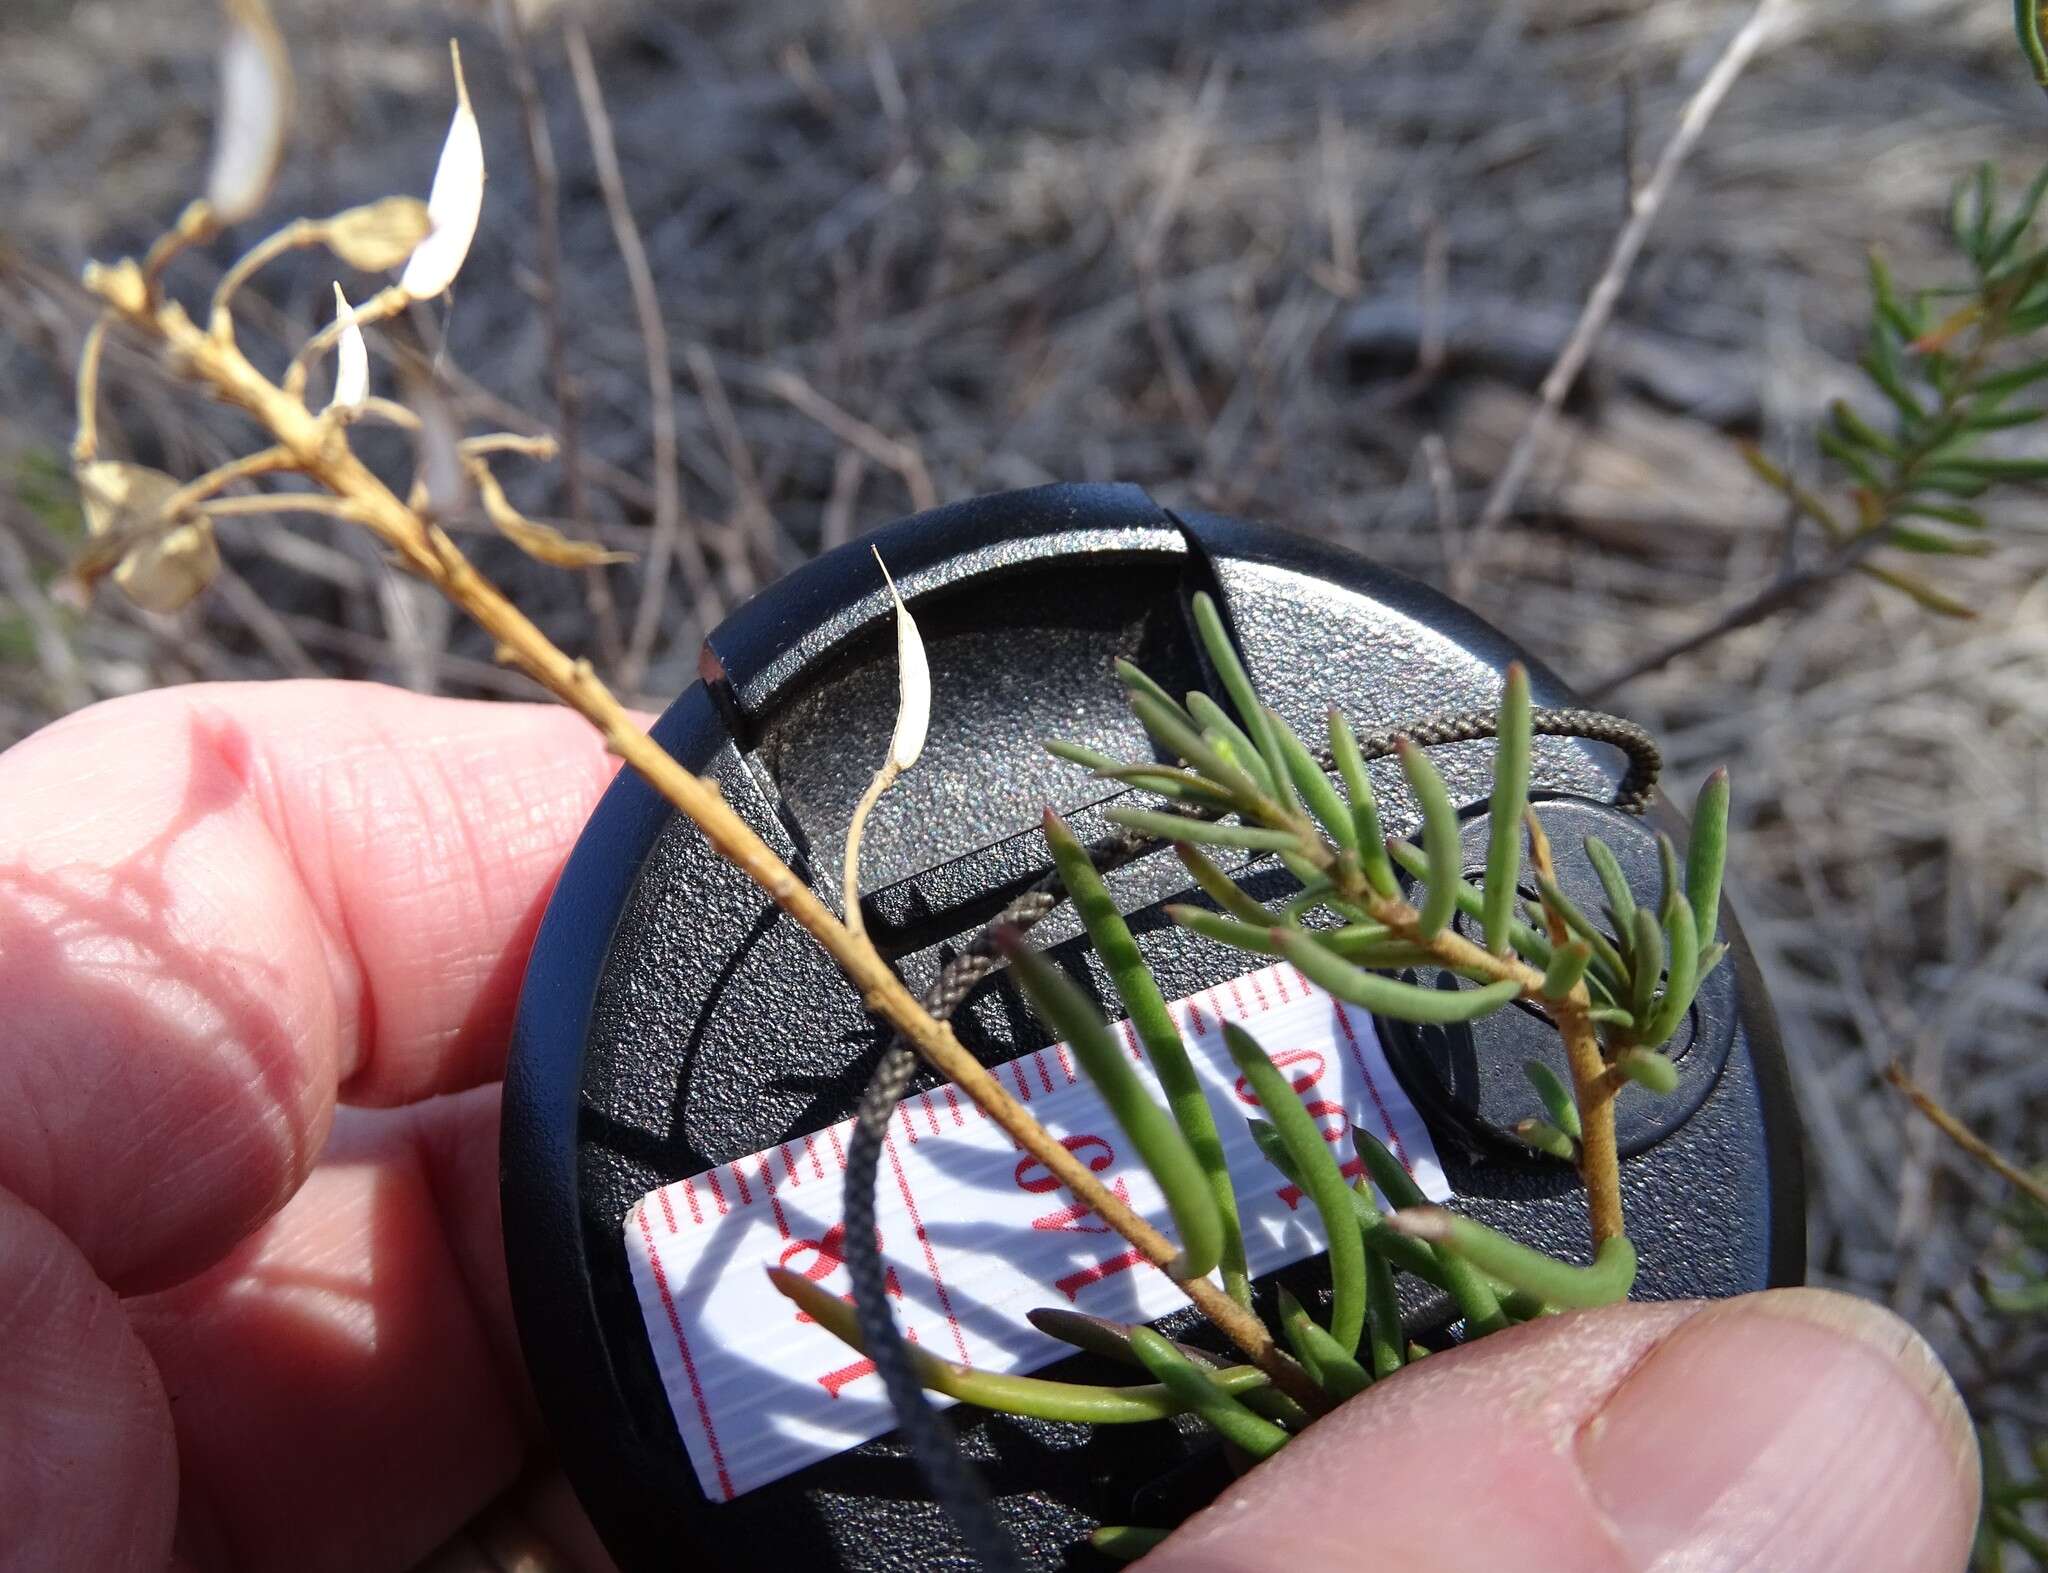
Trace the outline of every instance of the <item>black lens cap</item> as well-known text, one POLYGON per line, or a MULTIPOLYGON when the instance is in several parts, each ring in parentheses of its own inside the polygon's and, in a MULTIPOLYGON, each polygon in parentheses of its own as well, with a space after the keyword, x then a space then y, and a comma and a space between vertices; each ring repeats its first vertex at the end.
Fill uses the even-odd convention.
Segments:
MULTIPOLYGON (((1574 704, 1563 683, 1469 612, 1413 581, 1308 536, 1160 507, 1136 487, 1058 485, 976 499, 906 519, 810 563, 741 608, 705 641, 698 681, 653 726, 655 739, 701 776, 836 908, 841 840, 853 804, 887 750, 897 700, 893 611, 869 548, 878 547, 919 620, 933 675, 932 729, 921 762, 881 801, 861 861, 869 932, 915 989, 1049 863, 1038 817, 1051 804, 1086 833, 1113 793, 1041 747, 1055 737, 1132 759, 1150 753, 1111 669, 1127 657, 1174 691, 1222 692, 1192 630, 1191 597, 1216 597, 1266 698, 1307 735, 1338 705, 1366 732, 1494 705, 1505 665, 1525 661, 1539 707, 1574 704)), ((885 1434, 735 1494, 705 1486, 675 1417, 697 1379, 665 1351, 750 1336, 748 1327, 688 1328, 662 1285, 674 1328, 656 1329, 636 1285, 626 1234, 653 1193, 759 1153, 792 1183, 828 1129, 852 1114, 883 1037, 823 952, 629 770, 607 792, 565 866, 530 958, 506 1078, 502 1154, 505 1245, 522 1346, 559 1459, 625 1573, 676 1567, 901 1570, 969 1566, 903 1447, 885 1434)), ((1624 1202, 1641 1261, 1639 1298, 1725 1296, 1799 1280, 1804 1252, 1800 1145, 1775 1019, 1732 914, 1721 914, 1730 953, 1682 1031, 1677 1094, 1622 1105, 1624 1202)), ((1507 1136, 1534 1107, 1520 1062, 1555 1054, 1555 1033, 1509 1009, 1456 1032, 1376 1023, 1389 1065, 1426 1127, 1459 1208, 1542 1249, 1583 1255, 1586 1205, 1575 1175, 1507 1136)), ((1092 1565, 1084 1537, 1100 1522, 1170 1524, 1205 1501, 1229 1473, 1198 1428, 1045 1423, 959 1407, 951 1418, 1032 1567, 1092 1565)), ((1660 807, 1649 825, 1612 810, 1623 761, 1600 744, 1540 737, 1532 781, 1567 883, 1599 911, 1580 847, 1589 832, 1611 843, 1641 893, 1657 890, 1654 827, 1682 828, 1660 807)), ((1174 858, 1134 864, 1114 887, 1169 999, 1192 998, 1246 973, 1245 957, 1174 930, 1157 907, 1198 897, 1174 858)), ((999 974, 955 1018, 963 1043, 992 1066, 1044 1049, 1048 1038, 999 974)), ((1493 745, 1479 741, 1432 750, 1482 857, 1493 745)), ((1115 999, 1071 919, 1057 914, 1034 937, 1104 999, 1115 999)), ((1397 772, 1374 770, 1389 831, 1406 834, 1415 817, 1397 772)), ((784 1400, 764 1367, 761 1391, 694 1395, 741 1408, 784 1400)), ((1257 862, 1238 872, 1262 898, 1291 888, 1285 873, 1257 862)), ((1315 1257, 1277 1275, 1306 1298, 1328 1283, 1315 1257)), ((1078 1355, 1042 1374, 1117 1381, 1114 1369, 1078 1355)), ((759 1273, 762 1261, 705 1259, 694 1273, 759 1273)), ((1447 1314, 1423 1296, 1404 1306, 1418 1328, 1447 1314)))

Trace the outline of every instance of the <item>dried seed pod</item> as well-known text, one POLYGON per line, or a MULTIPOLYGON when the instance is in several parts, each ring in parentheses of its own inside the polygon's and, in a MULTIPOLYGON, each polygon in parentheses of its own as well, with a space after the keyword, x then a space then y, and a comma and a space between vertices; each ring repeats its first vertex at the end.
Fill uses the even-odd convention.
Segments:
POLYGON ((427 205, 432 230, 407 261, 399 286, 414 300, 432 299, 448 290, 464 263, 480 217, 485 177, 480 131, 468 95, 458 46, 450 40, 458 103, 434 176, 427 205))
POLYGON ((366 272, 381 272, 402 266, 434 228, 426 204, 412 196, 394 196, 346 210, 325 222, 324 237, 328 248, 347 265, 366 272))
POLYGON ((337 281, 334 286, 337 322, 341 330, 336 344, 337 360, 333 394, 329 405, 329 409, 352 409, 360 406, 368 394, 368 364, 366 343, 354 311, 337 281))
POLYGON ((211 526, 201 518, 165 531, 159 529, 165 504, 181 486, 174 477, 145 466, 101 459, 78 467, 77 476, 89 534, 115 542, 133 538, 112 572, 117 586, 133 603, 150 611, 173 612, 190 602, 216 575, 221 563, 211 526))
POLYGON ((280 162, 292 110, 293 84, 288 54, 265 0, 225 0, 227 24, 220 55, 221 93, 213 159, 205 196, 218 223, 235 224, 253 215, 265 202, 280 162))
POLYGON ((921 753, 928 731, 931 707, 931 681, 926 653, 917 625, 905 605, 877 548, 875 558, 883 574, 895 609, 898 650, 899 703, 888 762, 899 772, 912 768, 921 753))

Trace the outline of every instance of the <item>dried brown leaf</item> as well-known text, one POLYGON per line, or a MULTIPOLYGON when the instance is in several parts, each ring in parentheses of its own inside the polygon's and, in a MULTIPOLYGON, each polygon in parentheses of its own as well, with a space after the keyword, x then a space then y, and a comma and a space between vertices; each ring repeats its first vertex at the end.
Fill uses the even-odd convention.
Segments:
POLYGON ((359 206, 334 216, 324 224, 325 243, 347 265, 366 272, 386 271, 403 265, 429 233, 432 226, 426 202, 402 194, 359 206))
POLYGON ((132 539, 113 569, 114 582, 133 603, 150 611, 173 612, 190 602, 217 574, 221 563, 211 527, 203 518, 162 531, 162 509, 181 485, 174 477, 146 466, 100 459, 80 466, 76 473, 89 533, 113 546, 132 539))
POLYGON ((547 524, 527 518, 511 505, 493 474, 482 460, 471 460, 469 470, 485 512, 493 527, 529 556, 548 565, 563 568, 579 568, 631 560, 631 554, 611 550, 594 543, 575 540, 547 524))

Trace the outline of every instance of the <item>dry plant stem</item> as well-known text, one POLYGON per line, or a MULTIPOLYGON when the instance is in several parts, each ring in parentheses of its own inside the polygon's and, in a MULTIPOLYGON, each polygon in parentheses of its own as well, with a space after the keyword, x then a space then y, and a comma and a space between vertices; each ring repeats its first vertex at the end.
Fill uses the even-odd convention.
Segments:
MULTIPOLYGON (((1498 957, 1450 928, 1423 943, 1437 962, 1461 973, 1520 983, 1529 997, 1542 1001, 1552 1014, 1565 1044, 1584 1133, 1580 1169, 1588 1194, 1594 1246, 1624 1232, 1612 1098, 1601 1090, 1606 1065, 1590 1015, 1590 999, 1582 982, 1562 1001, 1542 996, 1543 974, 1514 957, 1498 957)), ((1418 909, 1397 898, 1385 898, 1361 886, 1360 890, 1345 890, 1346 897, 1365 907, 1372 918, 1404 938, 1414 938, 1419 922, 1418 909)), ((1548 869, 1548 846, 1544 842, 1540 862, 1532 855, 1532 865, 1548 869)), ((1556 934, 1559 944, 1568 936, 1556 934)))
POLYGON ((158 281, 171 261, 188 248, 208 241, 218 232, 219 226, 209 203, 202 198, 188 203, 173 226, 153 243, 143 263, 144 282, 152 301, 156 297, 158 281))
POLYGON ((1587 702, 1600 703, 1620 687, 1808 599, 1848 574, 1886 542, 1886 533, 1881 530, 1862 531, 1835 547, 1826 558, 1813 567, 1785 572, 1762 589, 1701 628, 1598 680, 1583 690, 1587 702))
POLYGON ((1993 1148, 1913 1080, 1898 1061, 1894 1061, 1885 1069, 1885 1079, 1908 1098, 1922 1115, 1965 1153, 1990 1169, 2042 1207, 2048 1208, 2048 1182, 2022 1168, 1993 1148))
POLYGON ((649 260, 628 199, 607 110, 586 34, 574 18, 564 24, 563 38, 602 193, 627 276, 645 352, 649 388, 654 494, 654 517, 643 588, 619 670, 622 687, 636 688, 652 653, 668 595, 670 566, 679 556, 693 599, 709 585, 709 569, 696 538, 683 539, 677 430, 668 337, 649 260))
MULTIPOLYGON (((349 448, 343 423, 311 413, 304 404, 258 372, 234 344, 201 331, 176 303, 157 304, 113 270, 91 269, 86 279, 135 330, 160 343, 188 377, 258 421, 303 474, 330 492, 333 505, 374 534, 407 567, 464 610, 495 642, 501 657, 597 726, 607 746, 698 827, 715 852, 752 881, 824 948, 858 990, 867 1008, 898 1031, 928 1063, 952 1080, 1014 1140, 1147 1259, 1165 1271, 1180 1256, 1177 1245, 1116 1197, 1078 1158, 1049 1134, 960 1043, 949 1026, 928 1014, 871 944, 853 934, 726 803, 715 786, 684 768, 646 733, 587 663, 568 656, 473 566, 443 530, 402 501, 349 448)), ((1264 1324, 1209 1280, 1175 1280, 1216 1326, 1291 1395, 1312 1394, 1305 1375, 1275 1344, 1264 1324)), ((259 500, 274 508, 307 500, 288 494, 259 500)))
MULTIPOLYGON (((517 0, 494 0, 494 19, 506 52, 521 111, 523 138, 535 212, 535 237, 548 369, 560 434, 564 507, 580 533, 587 533, 590 524, 581 463, 580 404, 568 365, 567 344, 561 316, 561 251, 558 166, 530 50, 526 22, 517 0)), ((603 565, 593 565, 583 575, 600 654, 607 669, 616 669, 625 652, 609 575, 603 565)))
POLYGON ((1765 39, 1788 0, 1760 0, 1687 103, 1649 179, 1633 197, 1629 215, 1571 333, 1541 386, 1539 401, 1488 496, 1468 540, 1455 590, 1465 593, 1479 569, 1486 544, 1513 509, 1560 408, 1615 307, 1640 251, 1685 161, 1728 92, 1765 39))
POLYGON ((937 494, 919 448, 913 443, 894 439, 828 400, 799 375, 783 368, 768 372, 762 385, 836 435, 903 479, 915 510, 925 511, 937 506, 937 494))
POLYGON ((864 935, 864 916, 861 909, 859 889, 859 852, 866 821, 879 799, 901 774, 901 769, 892 758, 875 774, 855 806, 845 840, 842 891, 843 918, 847 929, 857 939, 864 935))
MULTIPOLYGON (((1619 1183, 1619 1163, 1614 1111, 1615 1092, 1591 1016, 1590 995, 1582 979, 1562 999, 1546 1000, 1564 1044, 1582 1129, 1578 1143, 1578 1166, 1587 1190, 1594 1249, 1624 1232, 1619 1183)), ((1555 870, 1549 841, 1533 811, 1527 815, 1531 867, 1545 880, 1555 880, 1555 870)), ((1570 938, 1561 916, 1545 908, 1552 943, 1561 946, 1570 938)))
POLYGON ((364 522, 361 510, 347 499, 312 493, 269 493, 216 499, 199 505, 196 511, 209 518, 240 516, 260 516, 291 511, 315 513, 356 523, 364 522))
POLYGON ((99 375, 110 316, 102 313, 89 328, 82 345, 76 382, 77 411, 75 436, 71 451, 74 464, 85 464, 97 456, 97 416, 99 375))
POLYGON ((190 509, 237 481, 292 468, 295 462, 290 452, 283 447, 270 447, 223 465, 188 483, 166 499, 162 511, 165 521, 176 521, 190 509))
POLYGON ((222 277, 213 295, 209 312, 209 328, 213 333, 232 337, 233 327, 230 309, 234 295, 263 267, 286 252, 317 244, 325 234, 325 226, 302 217, 273 233, 237 260, 222 277))

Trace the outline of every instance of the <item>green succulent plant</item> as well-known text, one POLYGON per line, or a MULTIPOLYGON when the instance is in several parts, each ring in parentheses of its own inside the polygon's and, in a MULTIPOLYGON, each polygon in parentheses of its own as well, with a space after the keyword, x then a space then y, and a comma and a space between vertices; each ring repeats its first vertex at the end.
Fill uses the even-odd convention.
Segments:
MULTIPOLYGON (((1554 1022, 1567 1043, 1570 1083, 1533 1061, 1527 1071, 1548 1115, 1519 1132, 1534 1149, 1576 1164, 1589 1192, 1591 1262, 1566 1262, 1426 1200, 1399 1160, 1366 1131, 1353 1132, 1367 1177, 1349 1182, 1301 1096, 1246 1029, 1225 1025, 1226 1047, 1267 1116, 1252 1128, 1262 1154, 1304 1191, 1320 1222, 1332 1281, 1327 1322, 1282 1295, 1277 1330, 1308 1380, 1302 1392, 1284 1392, 1267 1372, 1176 1343, 1153 1330, 1048 1307, 1029 1316, 1042 1332, 1141 1370, 1151 1380, 1108 1387, 978 1371, 914 1352, 927 1389, 1012 1414, 1114 1425, 1193 1414, 1251 1461, 1275 1453, 1329 1408, 1395 1373, 1415 1355, 1400 1320, 1397 1274, 1413 1274, 1448 1294, 1468 1339, 1562 1309, 1625 1299, 1638 1266, 1620 1211, 1612 1100, 1626 1082, 1668 1092, 1676 1076, 1663 1050, 1726 948, 1715 940, 1727 836, 1728 780, 1717 770, 1700 793, 1686 849, 1659 836, 1663 881, 1654 901, 1638 902, 1610 849, 1590 837, 1586 847, 1607 899, 1600 914, 1585 912, 1558 887, 1545 835, 1529 808, 1533 713, 1527 673, 1511 666, 1501 689, 1486 869, 1477 885, 1465 879, 1457 807, 1423 748, 1400 738, 1393 749, 1421 816, 1417 841, 1386 837, 1357 733, 1339 710, 1329 712, 1325 748, 1315 749, 1259 698, 1212 600, 1195 597, 1195 623, 1232 708, 1196 692, 1179 701, 1131 664, 1118 667, 1131 709, 1166 760, 1121 761, 1061 742, 1052 752, 1158 802, 1110 807, 1113 823, 1171 845, 1209 902, 1166 909, 1179 927, 1257 957, 1283 957, 1336 998, 1411 1022, 1466 1021, 1522 1002, 1554 1022), (1270 853, 1300 884, 1291 899, 1263 905, 1221 870, 1218 852, 1270 853), (1426 964, 1477 985, 1449 992, 1399 976, 1426 964), (1462 912, 1479 937, 1469 939, 1452 922, 1462 912), (1526 865, 1538 899, 1519 896, 1526 865)), ((1216 1274, 1240 1306, 1253 1303, 1235 1191, 1211 1108, 1159 986, 1087 848, 1051 811, 1045 833, 1061 878, 1159 1080, 1163 1102, 1138 1078, 1101 1009, 1063 970, 1011 933, 997 938, 1016 980, 1051 1033, 1067 1042, 1165 1196, 1183 1252, 1176 1277, 1216 1274)), ((861 1349, 854 1311, 805 1277, 776 1271, 775 1284, 832 1333, 861 1349)), ((1118 1526, 1096 1534, 1100 1550, 1135 1557, 1156 1542, 1158 1531, 1118 1526)))

